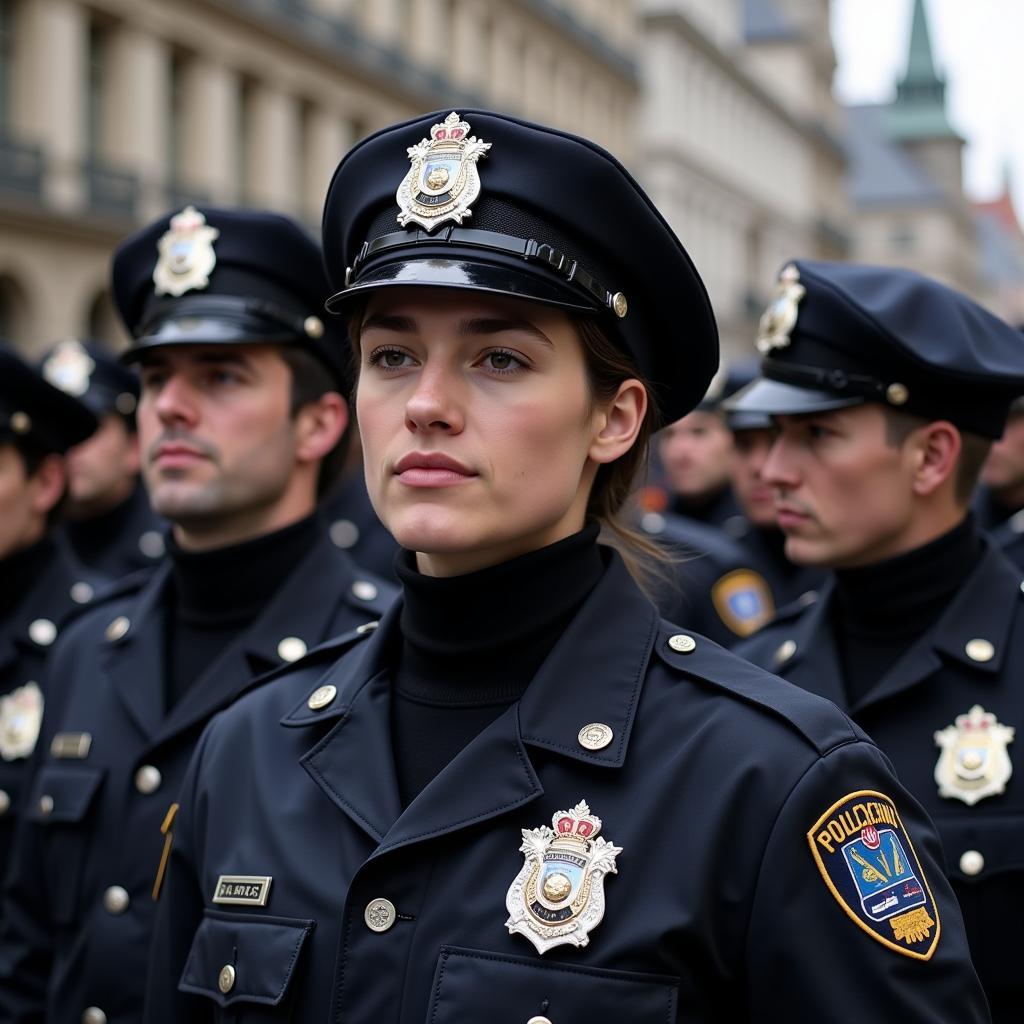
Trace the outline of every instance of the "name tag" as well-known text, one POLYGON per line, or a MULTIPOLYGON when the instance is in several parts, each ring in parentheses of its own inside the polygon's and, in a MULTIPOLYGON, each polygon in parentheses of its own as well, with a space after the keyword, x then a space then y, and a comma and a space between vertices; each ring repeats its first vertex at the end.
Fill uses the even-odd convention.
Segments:
POLYGON ((222 875, 218 879, 213 899, 213 903, 258 906, 266 905, 273 876, 222 875))
POLYGON ((51 755, 56 758, 65 759, 85 759, 90 751, 92 739, 91 734, 86 732, 69 732, 55 734, 51 742, 51 755))

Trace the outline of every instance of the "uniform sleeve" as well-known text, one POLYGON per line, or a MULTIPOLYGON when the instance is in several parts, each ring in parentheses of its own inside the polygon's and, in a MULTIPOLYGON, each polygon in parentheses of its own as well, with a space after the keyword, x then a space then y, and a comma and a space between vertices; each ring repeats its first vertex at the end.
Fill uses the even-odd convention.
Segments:
POLYGON ((789 794, 774 823, 762 861, 752 906, 746 947, 750 1023, 771 1024, 783 1019, 794 1024, 855 1024, 867 1018, 916 1024, 943 1020, 974 1024, 990 1021, 985 999, 970 959, 961 913, 943 871, 941 849, 932 821, 898 783, 885 757, 870 742, 858 741, 840 747, 814 763, 789 794))

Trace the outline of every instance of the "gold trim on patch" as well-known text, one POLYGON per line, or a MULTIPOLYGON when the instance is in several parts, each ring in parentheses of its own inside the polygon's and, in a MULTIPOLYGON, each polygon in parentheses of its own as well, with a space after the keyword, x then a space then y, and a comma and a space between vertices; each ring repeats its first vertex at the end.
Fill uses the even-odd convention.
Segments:
POLYGON ((222 904, 257 906, 266 906, 273 876, 220 875, 217 882, 212 902, 222 904))
POLYGON ((762 575, 751 569, 741 568, 729 572, 717 580, 712 587, 711 594, 715 609, 721 620, 732 632, 741 637, 749 636, 773 619, 775 612, 774 599, 769 585, 762 575), (763 611, 744 619, 734 611, 730 603, 731 598, 744 591, 758 595, 763 611))

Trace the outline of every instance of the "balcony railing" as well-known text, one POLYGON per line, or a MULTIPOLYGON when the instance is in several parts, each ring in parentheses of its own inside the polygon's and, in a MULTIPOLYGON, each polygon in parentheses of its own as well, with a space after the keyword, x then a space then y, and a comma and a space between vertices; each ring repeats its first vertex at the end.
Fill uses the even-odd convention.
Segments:
POLYGON ((92 158, 84 165, 83 170, 87 187, 88 205, 91 211, 103 215, 128 219, 134 217, 139 189, 138 178, 133 174, 112 168, 101 161, 92 158))
POLYGON ((0 129, 0 190, 38 199, 41 197, 44 166, 44 160, 41 148, 16 141, 0 129))

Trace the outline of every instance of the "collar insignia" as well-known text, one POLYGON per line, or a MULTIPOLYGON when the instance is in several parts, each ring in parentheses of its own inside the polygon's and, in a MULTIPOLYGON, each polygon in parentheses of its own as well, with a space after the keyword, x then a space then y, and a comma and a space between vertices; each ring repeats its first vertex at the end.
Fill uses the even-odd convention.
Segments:
POLYGON ((934 733, 934 740, 941 750, 934 774, 940 796, 960 800, 971 806, 986 797, 1002 793, 1013 772, 1007 748, 1014 738, 1015 728, 999 724, 995 715, 986 711, 979 705, 974 705, 967 714, 957 716, 954 724, 934 733))
POLYGON ((417 224, 429 232, 448 219, 458 224, 471 215, 470 207, 480 195, 480 181, 476 163, 491 148, 491 144, 469 135, 470 125, 453 111, 443 122, 432 126, 430 140, 425 138, 407 151, 412 165, 396 191, 396 199, 401 209, 397 219, 400 225, 417 224))
POLYGON ((68 339, 58 343, 43 363, 42 374, 46 380, 66 393, 75 397, 80 397, 88 391, 92 372, 95 368, 95 363, 83 345, 77 339, 68 339))
POLYGON ((790 334, 797 321, 799 303, 806 293, 806 289, 800 283, 799 271, 794 264, 789 264, 780 273, 775 296, 760 318, 756 346, 761 355, 767 355, 773 350, 787 347, 790 343, 790 334))
POLYGON ((592 815, 586 802, 582 801, 569 811, 557 811, 552 818, 552 829, 546 826, 522 831, 523 841, 519 851, 525 855, 525 863, 508 890, 505 902, 510 915, 506 925, 510 934, 520 933, 530 940, 540 954, 558 945, 587 946, 589 933, 603 918, 605 905, 603 887, 604 875, 616 872, 615 859, 622 849, 596 836, 602 826, 601 819, 592 815))
POLYGON ((29 757, 33 753, 40 730, 44 701, 40 688, 33 680, 0 698, 0 757, 6 761, 29 757))
POLYGON ((177 297, 190 290, 199 290, 208 287, 209 277, 217 263, 213 243, 219 236, 219 230, 207 225, 205 216, 190 205, 170 219, 169 229, 158 241, 159 256, 152 277, 157 295, 165 294, 177 297))

